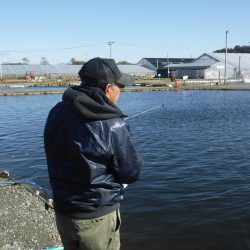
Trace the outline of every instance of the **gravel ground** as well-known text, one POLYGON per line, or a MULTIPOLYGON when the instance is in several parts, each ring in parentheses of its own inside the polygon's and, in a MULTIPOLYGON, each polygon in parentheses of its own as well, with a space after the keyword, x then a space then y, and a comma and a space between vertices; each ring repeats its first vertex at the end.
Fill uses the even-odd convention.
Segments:
MULTIPOLYGON (((0 199, 1 203, 0 208, 0 250, 39 250, 43 248, 49 248, 61 246, 60 236, 57 231, 55 221, 53 209, 45 209, 45 202, 40 199, 37 195, 33 193, 31 189, 27 186, 16 184, 14 185, 0 185, 0 199)), ((0 182, 9 181, 0 177, 0 182)))

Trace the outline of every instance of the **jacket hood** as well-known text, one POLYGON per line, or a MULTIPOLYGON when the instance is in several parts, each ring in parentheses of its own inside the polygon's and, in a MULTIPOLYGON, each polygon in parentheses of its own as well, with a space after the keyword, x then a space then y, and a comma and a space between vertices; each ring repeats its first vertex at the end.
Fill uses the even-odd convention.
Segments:
POLYGON ((63 95, 63 102, 68 106, 69 106, 72 111, 77 113, 85 119, 90 121, 103 120, 115 118, 121 118, 126 117, 119 108, 106 97, 104 93, 100 88, 87 86, 79 86, 75 87, 71 87, 66 90, 63 95))

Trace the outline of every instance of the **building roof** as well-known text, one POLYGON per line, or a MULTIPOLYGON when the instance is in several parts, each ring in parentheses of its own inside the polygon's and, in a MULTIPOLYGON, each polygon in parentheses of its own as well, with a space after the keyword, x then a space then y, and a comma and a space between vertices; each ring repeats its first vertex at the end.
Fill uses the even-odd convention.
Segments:
POLYGON ((194 68, 198 69, 198 68, 200 69, 207 68, 213 65, 215 63, 209 62, 197 62, 193 61, 195 62, 188 63, 172 64, 167 65, 169 66, 165 66, 165 68, 169 67, 170 68, 194 68))
MULTIPOLYGON (((236 68, 238 68, 240 63, 241 68, 249 68, 250 70, 250 53, 227 53, 227 63, 230 64, 236 68)), ((225 53, 206 53, 210 56, 224 63, 225 61, 225 53)))
POLYGON ((69 74, 76 75, 80 69, 82 65, 71 65, 67 64, 47 65, 39 65, 34 64, 22 65, 4 65, 3 63, 2 67, 2 71, 3 75, 13 75, 24 76, 29 72, 33 72, 37 74, 38 75, 51 74, 55 74, 62 75, 69 74))
MULTIPOLYGON (((204 53, 199 57, 193 61, 194 62, 189 63, 171 64, 164 67, 175 68, 189 68, 202 69, 210 67, 215 64, 218 63, 225 63, 225 53, 204 53), (202 57, 205 56, 207 55, 213 59, 215 60, 198 60, 202 57)), ((240 64, 241 69, 250 69, 250 53, 227 53, 227 65, 231 65, 230 66, 238 69, 240 64)))
POLYGON ((145 58, 141 59, 138 63, 139 64, 141 60, 146 60, 157 69, 157 67, 159 68, 163 68, 167 65, 173 63, 188 63, 193 61, 195 59, 193 58, 145 58))
MULTIPOLYGON (((8 75, 25 76, 30 73, 33 72, 37 75, 53 74, 56 75, 73 75, 78 76, 78 73, 82 66, 82 65, 59 64, 53 65, 48 64, 48 65, 31 64, 25 65, 4 65, 3 63, 2 68, 2 74, 4 75, 8 75)), ((122 73, 125 73, 133 75, 148 74, 155 74, 155 71, 149 69, 142 66, 136 65, 118 65, 118 67, 122 73)))
POLYGON ((145 67, 138 65, 118 65, 118 67, 122 73, 137 75, 140 74, 155 74, 156 72, 145 67))

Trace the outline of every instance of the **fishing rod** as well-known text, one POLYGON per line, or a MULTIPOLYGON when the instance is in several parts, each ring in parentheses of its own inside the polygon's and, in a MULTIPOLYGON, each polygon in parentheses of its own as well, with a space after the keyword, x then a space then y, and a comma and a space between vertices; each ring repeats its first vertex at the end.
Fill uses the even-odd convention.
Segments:
MULTIPOLYGON (((151 111, 157 109, 161 107, 165 108, 167 106, 164 104, 157 106, 146 110, 131 116, 124 118, 124 120, 128 120, 136 117, 151 111)), ((192 96, 198 93, 201 93, 196 91, 195 93, 192 93, 189 95, 185 97, 188 97, 192 96)))
MULTIPOLYGON (((124 120, 128 120, 136 117, 151 111, 157 109, 161 107, 165 107, 167 106, 163 104, 158 106, 157 106, 146 110, 131 116, 124 118, 124 120)), ((129 185, 127 184, 122 184, 124 189, 129 185)))
POLYGON ((124 118, 124 120, 128 120, 141 115, 151 111, 157 109, 161 107, 165 107, 167 106, 163 104, 158 106, 157 106, 146 110, 131 116, 124 118))
POLYGON ((62 250, 65 248, 61 246, 57 247, 47 247, 41 249, 43 250, 62 250))

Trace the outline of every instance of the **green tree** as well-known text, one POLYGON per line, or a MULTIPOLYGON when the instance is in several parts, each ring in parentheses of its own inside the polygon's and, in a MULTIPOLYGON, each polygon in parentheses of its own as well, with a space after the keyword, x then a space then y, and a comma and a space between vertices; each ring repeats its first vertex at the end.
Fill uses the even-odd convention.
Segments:
POLYGON ((132 63, 130 63, 125 60, 121 61, 120 61, 116 64, 121 65, 130 65, 132 63))
MULTIPOLYGON (((228 48, 227 51, 229 53, 250 53, 250 46, 245 45, 241 46, 237 45, 233 48, 228 48)), ((222 48, 224 49, 220 49, 213 52, 220 53, 225 53, 225 48, 222 48)))
POLYGON ((22 63, 25 64, 29 64, 30 60, 26 57, 23 57, 25 58, 22 58, 22 63))
POLYGON ((83 65, 85 62, 82 60, 78 60, 74 58, 71 58, 70 63, 70 64, 75 65, 83 65))
POLYGON ((45 57, 41 57, 41 59, 40 64, 43 65, 48 65, 49 63, 49 62, 45 57))

